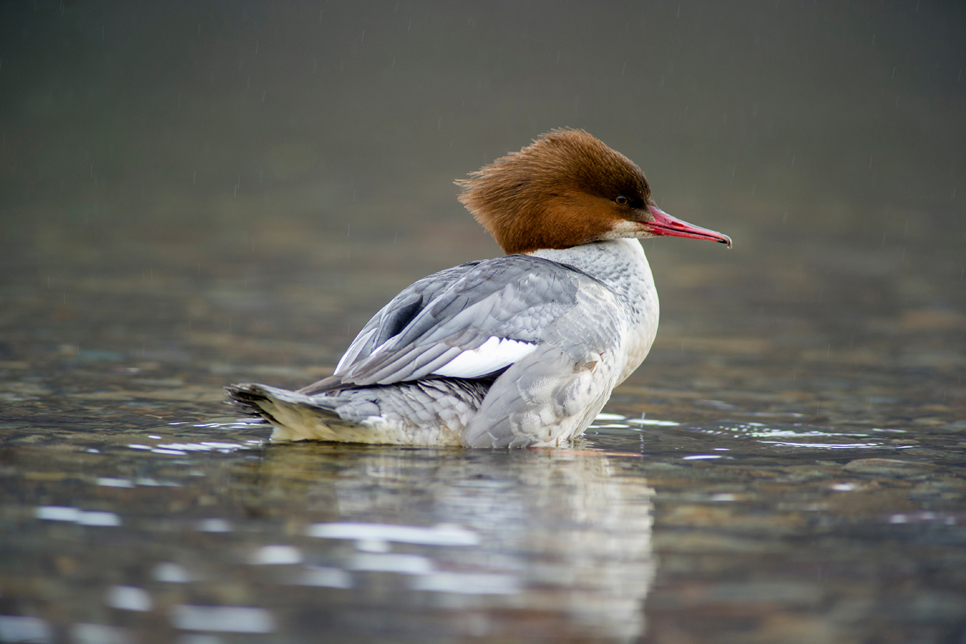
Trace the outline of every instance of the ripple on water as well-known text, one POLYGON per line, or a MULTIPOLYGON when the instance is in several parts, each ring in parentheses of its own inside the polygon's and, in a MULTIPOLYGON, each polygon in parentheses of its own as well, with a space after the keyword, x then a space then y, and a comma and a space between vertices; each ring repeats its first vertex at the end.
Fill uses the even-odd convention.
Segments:
POLYGON ((476 533, 457 526, 441 525, 430 527, 423 527, 388 524, 342 523, 321 523, 311 525, 306 528, 306 535, 314 537, 332 539, 373 540, 424 545, 447 546, 470 546, 479 544, 479 538, 476 533))
POLYGON ((113 608, 120 610, 143 612, 151 611, 154 605, 150 594, 145 590, 139 587, 119 585, 114 585, 109 588, 105 597, 105 604, 113 608))
MULTIPOLYGON (((142 443, 133 443, 126 445, 130 449, 147 451, 155 454, 177 456, 183 456, 199 452, 216 452, 226 454, 241 450, 248 450, 263 445, 265 440, 257 438, 232 442, 224 440, 206 440, 195 442, 182 441, 172 442, 160 442, 154 445, 150 445, 142 443)), ((208 434, 213 430, 222 430, 228 432, 251 430, 265 425, 263 421, 246 419, 231 419, 223 421, 211 421, 203 423, 171 422, 168 426, 180 428, 185 427, 197 428, 208 434)), ((153 440, 162 441, 165 437, 158 434, 151 434, 146 437, 153 440)))
POLYGON ((194 576, 189 571, 179 564, 172 562, 161 562, 156 565, 152 572, 153 578, 157 581, 169 583, 188 583, 194 580, 194 576))
POLYGON ((349 573, 339 568, 312 566, 307 566, 291 583, 298 585, 348 589, 353 587, 352 577, 349 573))
POLYGON ((0 615, 0 641, 7 642, 32 642, 45 643, 54 641, 54 632, 50 625, 45 621, 35 617, 11 615, 0 615))
POLYGON ((201 532, 223 533, 232 532, 232 526, 227 520, 218 518, 206 518, 197 522, 196 529, 201 532))
POLYGON ((828 450, 883 449, 906 449, 914 446, 895 444, 894 439, 884 440, 879 430, 874 428, 867 430, 838 431, 801 423, 777 424, 769 424, 754 422, 733 423, 725 422, 714 428, 689 428, 689 430, 711 435, 753 440, 757 443, 782 447, 828 450))
POLYGON ((303 561, 303 555, 300 549, 293 546, 283 545, 266 545, 257 549, 250 558, 250 563, 254 565, 283 565, 298 564, 303 561))
POLYGON ((522 588, 522 583, 516 576, 502 574, 480 573, 435 572, 421 576, 413 577, 410 583, 410 587, 415 590, 448 593, 480 595, 506 595, 521 592, 522 588))
MULTIPOLYGON (((70 627, 71 641, 75 644, 126 644, 137 640, 128 629, 119 627, 93 623, 76 623, 70 627)), ((32 640, 12 640, 15 641, 26 641, 35 642, 32 640)))
MULTIPOLYGON (((609 413, 598 415, 590 430, 626 430, 637 433, 645 432, 654 427, 680 427, 681 431, 742 440, 750 440, 759 444, 785 448, 827 450, 887 449, 892 450, 911 448, 915 445, 903 445, 897 442, 897 436, 885 436, 889 434, 905 434, 905 430, 874 428, 844 431, 797 422, 789 423, 773 423, 724 421, 712 427, 683 426, 677 421, 644 418, 631 418, 609 413)), ((720 459, 722 455, 694 454, 683 458, 687 460, 701 460, 720 459)), ((714 448, 714 451, 728 451, 727 448, 714 448)))
POLYGON ((889 524, 939 523, 945 525, 954 525, 966 523, 966 513, 926 512, 914 512, 912 513, 899 513, 888 515, 884 518, 889 524))
POLYGON ((180 630, 244 633, 269 633, 276 630, 275 620, 272 614, 265 609, 253 607, 178 605, 172 611, 172 624, 180 630))
POLYGON ((38 506, 35 511, 35 517, 42 520, 72 522, 82 525, 89 526, 113 527, 121 525, 121 519, 116 513, 105 511, 86 511, 68 506, 38 506))

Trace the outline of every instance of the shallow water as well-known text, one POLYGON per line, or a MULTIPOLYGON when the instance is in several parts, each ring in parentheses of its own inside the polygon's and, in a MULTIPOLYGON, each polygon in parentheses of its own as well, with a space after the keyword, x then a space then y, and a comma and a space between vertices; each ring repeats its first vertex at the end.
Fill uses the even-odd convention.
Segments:
POLYGON ((549 22, 540 3, 493 15, 457 5, 391 6, 381 9, 306 4, 114 9, 94 3, 35 4, 3 13, 0 105, 0 510, 0 642, 579 642, 954 642, 966 642, 966 282, 963 271, 966 84, 956 81, 962 55, 962 15, 923 4, 869 12, 785 3, 747 16, 700 4, 561 9, 549 22), (643 165, 665 210, 734 237, 735 249, 673 239, 645 241, 663 306, 658 340, 644 365, 618 389, 592 428, 571 449, 501 452, 268 443, 269 427, 233 415, 221 388, 244 380, 294 388, 328 375, 355 333, 398 290, 432 271, 500 252, 456 202, 450 180, 560 124, 583 126, 643 165), (626 25, 648 35, 642 49, 617 36, 626 25))

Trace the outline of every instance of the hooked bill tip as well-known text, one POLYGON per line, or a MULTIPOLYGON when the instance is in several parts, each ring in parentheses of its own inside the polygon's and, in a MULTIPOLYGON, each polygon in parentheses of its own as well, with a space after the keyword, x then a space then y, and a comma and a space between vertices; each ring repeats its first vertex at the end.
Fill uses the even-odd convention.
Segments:
POLYGON ((674 236, 695 239, 704 239, 726 244, 730 249, 732 245, 731 238, 721 233, 686 222, 670 215, 654 205, 646 206, 652 217, 652 221, 645 225, 648 232, 657 235, 674 236))

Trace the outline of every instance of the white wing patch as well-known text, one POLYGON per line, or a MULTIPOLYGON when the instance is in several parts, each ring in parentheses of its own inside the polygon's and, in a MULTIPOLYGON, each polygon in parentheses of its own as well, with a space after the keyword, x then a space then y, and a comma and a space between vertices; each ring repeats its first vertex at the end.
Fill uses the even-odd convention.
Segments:
POLYGON ((462 352, 449 362, 433 371, 432 375, 457 378, 477 378, 504 368, 516 362, 536 349, 536 344, 522 341, 492 336, 478 348, 462 352))

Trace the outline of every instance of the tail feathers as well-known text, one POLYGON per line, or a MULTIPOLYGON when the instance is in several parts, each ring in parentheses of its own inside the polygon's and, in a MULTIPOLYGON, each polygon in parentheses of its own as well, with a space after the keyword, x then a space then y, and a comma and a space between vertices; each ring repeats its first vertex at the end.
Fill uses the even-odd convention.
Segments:
POLYGON ((277 421, 271 415, 269 409, 273 400, 284 401, 291 404, 305 403, 310 402, 310 397, 291 391, 254 383, 231 384, 225 388, 230 397, 230 402, 243 414, 261 417, 269 422, 277 421))
POLYGON ((273 440, 315 440, 340 442, 421 446, 462 446, 462 431, 478 409, 489 387, 488 382, 444 378, 382 386, 354 388, 310 395, 255 383, 234 384, 226 388, 233 402, 244 413, 261 417, 274 426, 273 440))
POLYGON ((333 437, 336 430, 343 426, 357 426, 343 421, 334 409, 325 407, 311 397, 297 392, 255 383, 243 383, 225 387, 232 402, 242 413, 263 418, 274 426, 272 440, 347 440, 333 437))

